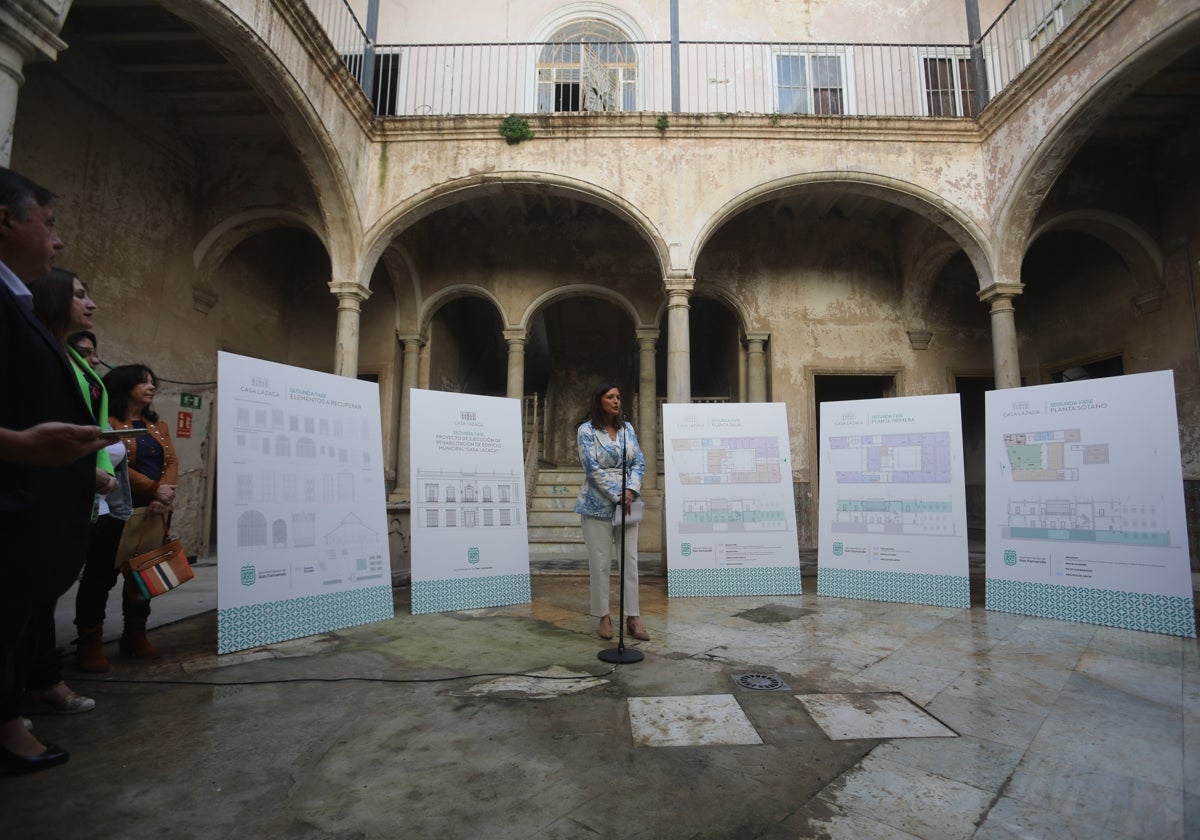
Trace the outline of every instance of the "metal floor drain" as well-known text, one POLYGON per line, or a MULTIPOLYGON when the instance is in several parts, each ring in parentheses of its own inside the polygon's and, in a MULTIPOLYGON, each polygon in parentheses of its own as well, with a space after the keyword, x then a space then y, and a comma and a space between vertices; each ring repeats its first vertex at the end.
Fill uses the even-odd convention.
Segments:
POLYGON ((758 691, 776 691, 789 688, 776 674, 769 674, 753 673, 734 676, 734 682, 741 687, 758 691))

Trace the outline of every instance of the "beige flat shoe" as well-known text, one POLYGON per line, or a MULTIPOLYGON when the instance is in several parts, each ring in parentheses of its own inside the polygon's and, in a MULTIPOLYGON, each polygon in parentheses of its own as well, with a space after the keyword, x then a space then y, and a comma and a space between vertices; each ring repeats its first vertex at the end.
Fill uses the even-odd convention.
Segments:
POLYGON ((612 640, 614 633, 610 616, 603 616, 600 620, 598 632, 599 637, 605 640, 612 640))
POLYGON ((651 636, 642 624, 639 617, 628 617, 626 623, 627 633, 635 639, 642 641, 649 641, 651 636))

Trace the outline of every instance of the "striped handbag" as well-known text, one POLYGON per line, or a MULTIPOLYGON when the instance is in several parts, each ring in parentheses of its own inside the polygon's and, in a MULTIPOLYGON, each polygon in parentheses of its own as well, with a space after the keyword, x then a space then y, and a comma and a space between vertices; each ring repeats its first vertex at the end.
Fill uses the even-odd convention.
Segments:
POLYGON ((193 572, 180 541, 176 539, 168 541, 156 548, 136 555, 123 564, 123 572, 136 586, 144 598, 150 599, 169 591, 194 577, 193 572))

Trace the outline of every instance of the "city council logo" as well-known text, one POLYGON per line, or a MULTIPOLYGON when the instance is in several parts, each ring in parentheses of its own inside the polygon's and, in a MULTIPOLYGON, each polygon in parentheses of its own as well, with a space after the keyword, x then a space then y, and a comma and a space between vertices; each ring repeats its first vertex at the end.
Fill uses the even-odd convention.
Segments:
POLYGON ((1004 551, 1003 560, 1006 565, 1011 566, 1015 566, 1017 563, 1017 551, 1009 549, 1004 551))
POLYGON ((480 549, 477 547, 469 547, 467 550, 467 559, 469 564, 478 564, 480 560, 480 549))
POLYGON ((250 586, 254 584, 256 579, 256 571, 255 566, 251 565, 241 566, 240 575, 241 584, 245 586, 250 586))
POLYGON ((842 556, 844 552, 844 544, 840 541, 835 541, 833 544, 833 554, 838 557, 842 556))
POLYGON ((681 552, 682 556, 686 557, 690 556, 692 551, 692 547, 690 543, 686 542, 681 544, 681 552))

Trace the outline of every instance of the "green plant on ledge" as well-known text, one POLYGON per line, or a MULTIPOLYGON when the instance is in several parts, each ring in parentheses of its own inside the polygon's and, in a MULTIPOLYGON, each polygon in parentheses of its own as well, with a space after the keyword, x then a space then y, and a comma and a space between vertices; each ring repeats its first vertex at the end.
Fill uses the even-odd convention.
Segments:
POLYGON ((655 128, 661 133, 665 133, 665 132, 669 126, 669 118, 665 115, 660 115, 655 122, 655 128))
POLYGON ((507 144, 512 145, 518 144, 524 140, 531 139, 535 136, 534 132, 530 129, 528 120, 516 115, 509 115, 500 123, 499 132, 505 139, 507 144))

